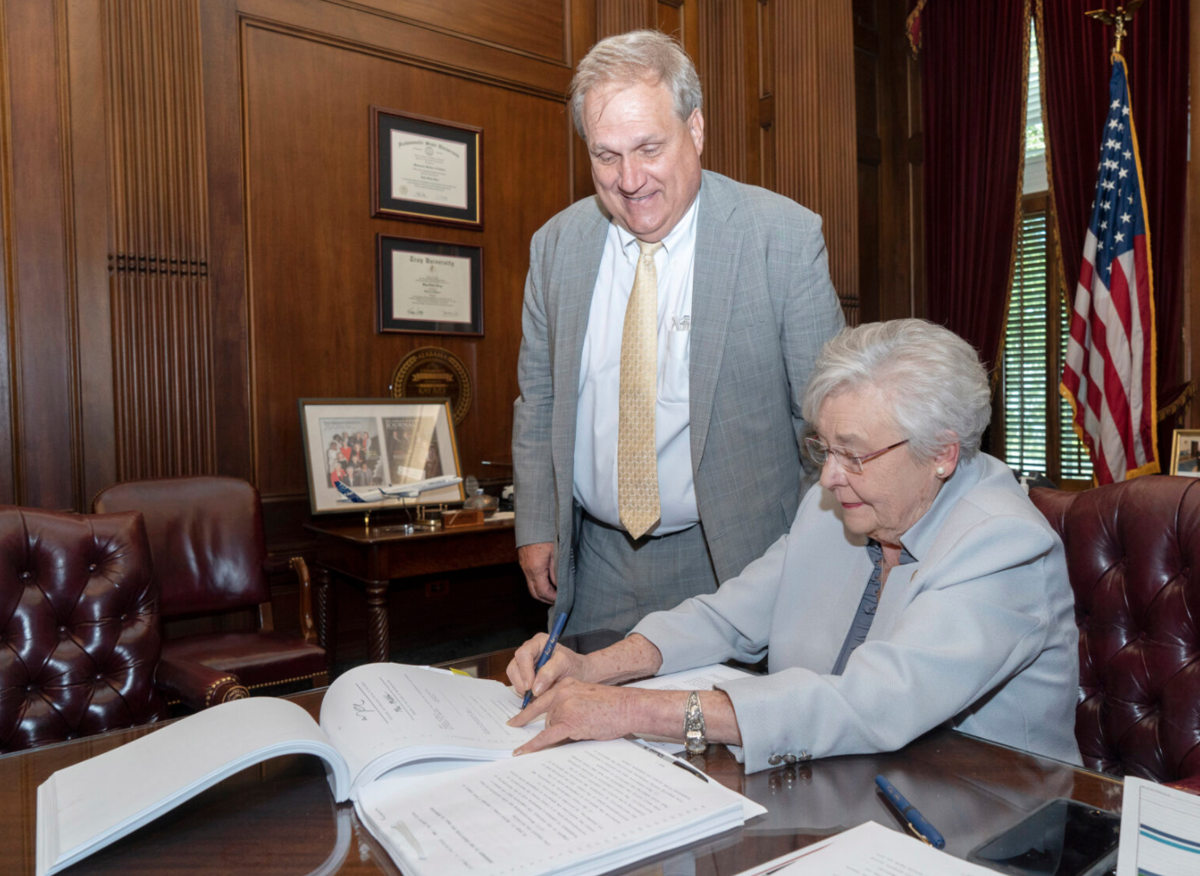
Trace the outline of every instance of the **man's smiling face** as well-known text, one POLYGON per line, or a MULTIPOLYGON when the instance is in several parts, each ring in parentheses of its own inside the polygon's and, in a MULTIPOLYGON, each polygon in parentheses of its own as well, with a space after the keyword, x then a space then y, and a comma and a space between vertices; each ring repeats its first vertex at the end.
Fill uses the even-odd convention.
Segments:
POLYGON ((639 239, 650 243, 661 241, 687 213, 699 190, 701 182, 700 156, 703 148, 704 120, 698 108, 684 122, 675 113, 672 95, 664 84, 638 83, 610 83, 587 91, 583 103, 583 119, 597 193, 615 221, 639 239))

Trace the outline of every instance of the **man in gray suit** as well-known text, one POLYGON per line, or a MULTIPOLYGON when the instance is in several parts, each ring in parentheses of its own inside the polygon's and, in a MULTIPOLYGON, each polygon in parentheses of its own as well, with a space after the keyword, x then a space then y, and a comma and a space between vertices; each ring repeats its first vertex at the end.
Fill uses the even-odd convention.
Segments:
POLYGON ((645 615, 718 588, 787 531, 798 507, 804 473, 796 443, 804 428, 799 408, 810 369, 824 341, 841 329, 844 320, 829 276, 819 217, 783 197, 700 169, 705 132, 700 84, 691 61, 673 40, 653 30, 604 39, 581 61, 571 88, 575 127, 588 144, 597 196, 576 203, 550 220, 533 237, 525 295, 513 444, 518 555, 533 596, 570 615, 568 633, 606 627, 624 633, 645 615))

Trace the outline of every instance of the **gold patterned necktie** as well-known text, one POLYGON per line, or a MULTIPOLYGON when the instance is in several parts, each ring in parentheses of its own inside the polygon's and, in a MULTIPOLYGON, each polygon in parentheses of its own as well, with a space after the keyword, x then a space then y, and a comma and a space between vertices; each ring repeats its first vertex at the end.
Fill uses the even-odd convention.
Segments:
POLYGON ((635 540, 645 533, 661 518, 656 450, 657 352, 657 281, 654 255, 663 244, 638 241, 640 254, 623 325, 620 371, 618 455, 618 501, 620 522, 635 540))

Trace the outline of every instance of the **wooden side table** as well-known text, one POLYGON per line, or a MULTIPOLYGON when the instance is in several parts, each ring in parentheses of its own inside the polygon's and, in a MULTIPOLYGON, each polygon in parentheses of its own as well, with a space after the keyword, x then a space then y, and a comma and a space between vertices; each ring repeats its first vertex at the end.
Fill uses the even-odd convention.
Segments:
POLYGON ((390 642, 387 593, 395 580, 516 563, 517 559, 512 519, 486 522, 482 525, 426 532, 404 533, 401 526, 377 525, 366 527, 356 517, 355 522, 340 520, 333 522, 316 521, 304 527, 319 536, 320 544, 316 568, 318 633, 322 645, 332 652, 334 633, 332 626, 332 575, 350 580, 363 588, 367 604, 368 659, 375 663, 389 660, 390 642))

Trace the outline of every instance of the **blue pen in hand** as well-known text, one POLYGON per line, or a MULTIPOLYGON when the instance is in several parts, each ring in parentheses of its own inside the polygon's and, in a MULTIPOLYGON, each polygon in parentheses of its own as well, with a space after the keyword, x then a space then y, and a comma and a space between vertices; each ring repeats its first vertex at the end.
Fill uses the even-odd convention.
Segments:
POLYGON ((899 791, 882 775, 876 775, 875 782, 879 789, 897 810, 912 832, 928 844, 942 850, 945 846, 945 841, 943 837, 899 791))
MULTIPOLYGON (((553 653, 567 621, 567 615, 565 612, 557 615, 551 634, 535 664, 535 675, 551 657, 553 653)), ((530 689, 525 695, 522 706, 522 710, 529 705, 533 697, 532 682, 530 689)))

